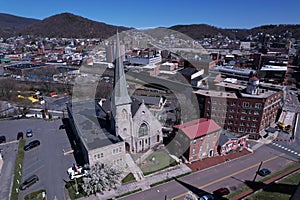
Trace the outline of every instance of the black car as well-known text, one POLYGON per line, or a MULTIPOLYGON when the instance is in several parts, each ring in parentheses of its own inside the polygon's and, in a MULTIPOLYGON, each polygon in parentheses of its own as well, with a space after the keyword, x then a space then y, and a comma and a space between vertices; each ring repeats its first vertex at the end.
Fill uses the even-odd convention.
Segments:
POLYGON ((26 179, 25 180, 20 186, 20 190, 24 190, 32 185, 38 181, 39 179, 37 175, 33 175, 31 176, 26 179))
POLYGON ((34 140, 28 143, 28 144, 24 146, 24 150, 26 151, 31 149, 35 147, 40 145, 40 141, 38 140, 34 140))
POLYGON ((269 169, 265 168, 264 168, 260 170, 259 169, 258 174, 261 176, 265 176, 271 174, 271 171, 269 169))
POLYGON ((3 143, 7 142, 6 141, 6 137, 4 136, 0 136, 0 144, 3 143))

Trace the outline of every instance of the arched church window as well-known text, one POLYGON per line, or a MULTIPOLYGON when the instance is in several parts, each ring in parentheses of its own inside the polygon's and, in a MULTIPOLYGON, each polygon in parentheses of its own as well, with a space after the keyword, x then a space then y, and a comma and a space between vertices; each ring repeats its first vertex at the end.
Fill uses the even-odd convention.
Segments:
POLYGON ((123 119, 127 119, 128 117, 128 113, 125 108, 124 110, 123 108, 122 113, 122 117, 123 119))
POLYGON ((148 127, 146 123, 142 123, 139 128, 139 133, 138 131, 139 137, 142 137, 148 135, 148 131, 149 131, 148 127))

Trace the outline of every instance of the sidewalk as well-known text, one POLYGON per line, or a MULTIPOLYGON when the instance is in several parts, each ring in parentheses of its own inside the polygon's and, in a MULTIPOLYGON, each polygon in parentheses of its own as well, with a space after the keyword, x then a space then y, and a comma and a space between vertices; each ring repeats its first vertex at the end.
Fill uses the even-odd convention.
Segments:
POLYGON ((191 169, 184 164, 181 164, 176 166, 145 176, 144 175, 144 179, 138 182, 134 182, 116 186, 118 187, 114 190, 108 191, 103 192, 103 194, 97 193, 96 195, 92 195, 88 197, 85 197, 79 199, 81 200, 105 200, 115 198, 113 197, 118 196, 128 192, 140 189, 145 190, 149 189, 151 184, 153 184, 167 179, 173 177, 190 172, 191 172, 191 169))

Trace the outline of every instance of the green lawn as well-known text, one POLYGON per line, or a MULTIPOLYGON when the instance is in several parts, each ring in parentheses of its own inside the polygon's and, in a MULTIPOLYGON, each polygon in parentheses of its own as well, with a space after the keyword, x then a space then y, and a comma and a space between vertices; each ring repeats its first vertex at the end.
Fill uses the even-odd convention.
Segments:
POLYGON ((295 192, 300 180, 300 172, 297 172, 278 182, 270 186, 262 191, 252 195, 246 199, 251 200, 267 200, 271 199, 282 200, 289 200, 294 193, 295 192))
MULTIPOLYGON (((295 167, 300 165, 300 163, 295 163, 291 165, 290 165, 283 169, 274 173, 273 173, 270 175, 260 180, 259 182, 263 182, 268 180, 287 171, 295 167)), ((237 190, 233 192, 226 197, 229 199, 231 199, 236 196, 249 189, 251 189, 247 186, 244 187, 239 190, 237 190)), ((298 183, 300 181, 299 179, 298 183)))
POLYGON ((80 184, 84 183, 82 178, 78 178, 80 179, 77 179, 77 188, 79 193, 77 195, 76 192, 76 186, 75 181, 70 181, 66 183, 65 187, 68 191, 69 195, 71 199, 72 200, 79 199, 77 198, 85 197, 86 195, 86 194, 83 190, 80 184))
POLYGON ((17 152, 15 163, 14 172, 14 176, 13 185, 11 193, 11 200, 15 200, 18 199, 19 193, 19 187, 21 183, 22 179, 22 171, 24 156, 24 151, 23 149, 25 145, 26 141, 22 139, 22 140, 19 141, 18 154, 17 152), (21 169, 20 167, 21 165, 21 169), (18 193, 17 191, 18 189, 18 193))
POLYGON ((125 177, 124 178, 124 179, 120 182, 125 183, 136 181, 136 180, 133 174, 131 173, 130 173, 125 177))
POLYGON ((34 192, 25 196, 24 199, 25 200, 46 200, 46 191, 44 190, 39 190, 41 191, 34 192), (45 196, 43 198, 43 192, 45 196))
POLYGON ((177 164, 176 161, 165 152, 163 151, 156 151, 158 152, 154 152, 147 157, 143 162, 139 164, 139 166, 144 174, 145 175, 147 175, 161 170, 167 168, 171 166, 175 166, 177 164))

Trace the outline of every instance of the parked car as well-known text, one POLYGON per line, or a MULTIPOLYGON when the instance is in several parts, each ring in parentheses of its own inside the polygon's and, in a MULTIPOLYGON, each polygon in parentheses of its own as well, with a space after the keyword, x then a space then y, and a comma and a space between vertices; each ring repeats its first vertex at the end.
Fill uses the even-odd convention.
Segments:
POLYGON ((257 172, 260 176, 265 176, 270 174, 271 172, 269 169, 265 168, 262 169, 257 172))
POLYGON ((65 129, 65 125, 63 124, 59 126, 59 129, 65 129))
POLYGON ((24 190, 32 185, 38 181, 39 179, 37 175, 33 175, 31 176, 24 180, 24 181, 20 186, 20 190, 24 190))
POLYGON ((199 196, 199 200, 214 200, 215 199, 213 195, 209 194, 206 194, 204 195, 200 197, 199 196))
POLYGON ((76 164, 72 164, 74 165, 67 170, 67 173, 72 181, 73 179, 78 178, 85 176, 89 174, 88 170, 89 169, 81 166, 77 166, 76 164))
POLYGON ((216 190, 212 193, 216 196, 221 196, 228 195, 230 193, 229 189, 225 188, 220 188, 216 190))
POLYGON ((0 143, 6 143, 6 137, 4 136, 0 136, 0 143))
POLYGON ((23 131, 22 133, 21 131, 17 133, 17 140, 23 139, 23 131))
POLYGON ((32 129, 27 129, 26 134, 27 137, 32 137, 33 136, 33 132, 32 129))
POLYGON ((24 146, 24 150, 27 151, 35 147, 40 145, 40 141, 38 140, 34 140, 28 143, 28 144, 24 146))

